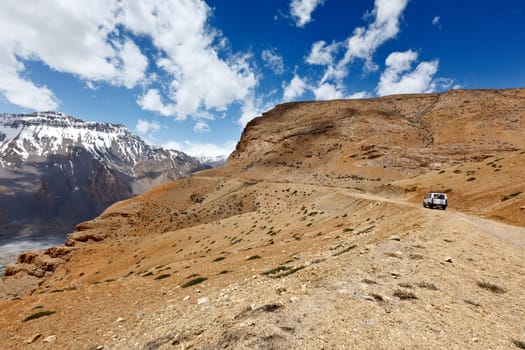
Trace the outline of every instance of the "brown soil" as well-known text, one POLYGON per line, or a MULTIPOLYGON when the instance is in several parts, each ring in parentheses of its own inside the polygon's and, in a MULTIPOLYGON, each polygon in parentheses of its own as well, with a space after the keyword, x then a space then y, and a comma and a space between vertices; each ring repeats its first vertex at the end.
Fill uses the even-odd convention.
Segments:
POLYGON ((372 100, 282 105, 248 125, 228 165, 160 186, 141 196, 111 206, 96 220, 79 224, 64 247, 21 256, 18 263, 9 267, 0 286, 0 343, 4 348, 67 349, 458 349, 476 348, 513 349, 525 340, 525 171, 525 90, 507 91, 457 91, 439 95, 397 96, 372 100), (423 209, 421 201, 426 190, 448 191, 449 207, 446 211, 423 209), (23 322, 25 318, 43 310, 54 313, 23 322))

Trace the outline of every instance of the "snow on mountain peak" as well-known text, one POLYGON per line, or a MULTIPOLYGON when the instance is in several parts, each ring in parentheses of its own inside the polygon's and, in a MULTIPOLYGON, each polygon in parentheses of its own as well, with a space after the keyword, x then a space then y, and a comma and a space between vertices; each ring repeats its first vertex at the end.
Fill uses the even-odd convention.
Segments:
POLYGON ((155 151, 141 139, 133 134, 121 124, 115 124, 92 122, 85 122, 62 113, 52 112, 37 112, 30 114, 17 115, 13 114, 0 114, 0 165, 41 160, 49 155, 58 154, 70 154, 75 147, 81 147, 93 154, 96 159, 111 161, 117 159, 134 164, 142 160, 163 158, 163 154, 155 151))

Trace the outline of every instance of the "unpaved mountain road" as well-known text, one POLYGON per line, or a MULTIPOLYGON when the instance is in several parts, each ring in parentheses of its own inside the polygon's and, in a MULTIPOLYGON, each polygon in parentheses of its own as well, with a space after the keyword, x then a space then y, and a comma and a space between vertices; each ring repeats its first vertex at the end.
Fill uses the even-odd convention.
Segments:
MULTIPOLYGON (((413 203, 398 195, 380 195, 356 190, 345 187, 340 187, 332 185, 320 185, 300 182, 295 185, 308 185, 314 188, 328 188, 333 189, 339 193, 350 197, 366 199, 367 200, 394 204, 407 207, 418 208, 424 216, 429 216, 442 222, 443 227, 457 227, 461 223, 467 223, 477 228, 479 232, 494 237, 496 237, 508 243, 512 247, 522 252, 525 252, 525 227, 511 225, 493 220, 482 218, 455 210, 453 204, 446 210, 424 208, 421 204, 413 203)), ((286 182, 263 180, 267 183, 283 184, 281 183, 295 184, 291 182, 286 182)))

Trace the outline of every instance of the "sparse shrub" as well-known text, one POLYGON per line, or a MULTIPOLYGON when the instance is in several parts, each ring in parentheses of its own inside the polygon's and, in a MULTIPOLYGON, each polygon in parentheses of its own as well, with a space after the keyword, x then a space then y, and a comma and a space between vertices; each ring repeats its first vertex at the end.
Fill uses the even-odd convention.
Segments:
POLYGON ((51 315, 57 312, 55 311, 46 310, 44 311, 40 311, 33 314, 27 317, 22 321, 25 322, 47 316, 51 315))
POLYGON ((142 276, 145 277, 153 275, 153 272, 150 271, 146 273, 142 276))
POLYGON ((398 283, 398 286, 404 288, 410 289, 413 288, 412 284, 404 282, 400 283, 398 283))
POLYGON ((517 348, 524 349, 525 349, 525 343, 524 341, 514 340, 513 339, 513 343, 517 348))
POLYGON ((480 287, 488 290, 494 293, 499 294, 505 293, 506 291, 505 289, 499 286, 489 282, 483 281, 478 281, 477 284, 480 287))
POLYGON ((377 301, 384 301, 384 300, 383 296, 379 295, 381 294, 373 293, 368 294, 375 299, 377 301))
POLYGON ((201 283, 207 280, 207 278, 205 277, 198 277, 194 279, 189 281, 181 286, 183 288, 187 288, 194 285, 201 283))
POLYGON ((453 172, 456 174, 458 174, 462 172, 460 169, 455 169, 453 172))
POLYGON ((472 182, 470 181, 474 181, 477 179, 474 177, 470 177, 465 181, 472 182))
POLYGON ((422 288, 430 290, 438 290, 438 289, 433 283, 427 282, 420 282, 416 284, 419 288, 422 288))
POLYGON ((402 300, 406 300, 417 299, 417 297, 414 293, 404 290, 398 289, 392 294, 402 300))
POLYGON ((464 302, 466 303, 474 306, 477 307, 481 306, 482 305, 478 303, 469 299, 465 299, 464 302))
POLYGON ((294 273, 304 268, 305 268, 305 266, 293 267, 282 265, 268 271, 262 273, 262 274, 271 278, 278 278, 285 277, 294 273))
POLYGON ((355 229, 351 228, 345 228, 341 231, 343 231, 343 233, 351 232, 355 229))
POLYGON ((358 246, 356 245, 352 245, 340 251, 333 254, 332 256, 338 256, 351 250, 355 248, 356 247, 358 246))
POLYGON ((503 196, 501 200, 502 202, 508 200, 517 196, 523 193, 521 192, 515 192, 517 193, 513 193, 508 195, 503 196))
POLYGON ((222 256, 220 257, 215 258, 212 262, 217 262, 221 261, 225 259, 226 258, 222 256))
POLYGON ((227 270, 224 270, 218 273, 218 275, 221 275, 226 274, 232 271, 227 270))
POLYGON ((158 280, 170 277, 172 275, 170 274, 162 274, 158 276, 154 279, 157 280, 158 280))
POLYGON ((424 256, 420 254, 411 253, 409 256, 410 259, 415 260, 419 260, 424 259, 424 256))
POLYGON ((258 255, 254 255, 249 257, 246 259, 249 260, 261 259, 262 257, 258 255))
POLYGON ((373 280, 365 278, 365 279, 362 280, 363 283, 370 284, 377 284, 377 282, 373 280))
POLYGON ((66 291, 70 291, 78 289, 75 287, 67 287, 69 288, 59 289, 58 289, 50 291, 50 293, 60 293, 66 291))

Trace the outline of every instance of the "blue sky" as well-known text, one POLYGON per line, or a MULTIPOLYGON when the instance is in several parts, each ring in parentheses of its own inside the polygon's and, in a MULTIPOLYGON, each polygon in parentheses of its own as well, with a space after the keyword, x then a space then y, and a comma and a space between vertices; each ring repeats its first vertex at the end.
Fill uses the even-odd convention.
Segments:
POLYGON ((234 0, 148 0, 36 1, 2 0, 0 4, 0 111, 11 113, 56 110, 85 120, 122 123, 152 144, 178 149, 193 155, 226 155, 232 151, 246 123, 279 103, 291 101, 373 97, 401 93, 445 91, 454 88, 511 88, 525 86, 525 0, 490 1, 486 0, 273 0, 256 1, 234 0))

